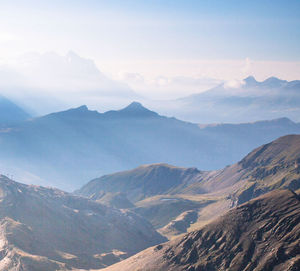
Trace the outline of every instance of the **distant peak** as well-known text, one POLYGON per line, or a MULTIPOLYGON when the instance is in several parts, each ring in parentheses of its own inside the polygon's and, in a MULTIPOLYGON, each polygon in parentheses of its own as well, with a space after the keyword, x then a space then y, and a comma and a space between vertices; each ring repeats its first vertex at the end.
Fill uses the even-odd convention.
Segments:
POLYGON ((108 114, 112 116, 116 116, 137 117, 154 117, 158 116, 158 114, 144 107, 141 103, 137 102, 134 101, 126 107, 118 111, 109 111, 104 114, 108 114))
POLYGON ((135 101, 133 102, 123 109, 130 110, 135 110, 133 111, 138 110, 149 110, 145 108, 141 103, 135 101))
POLYGON ((88 111, 88 107, 86 105, 82 105, 82 106, 75 108, 74 109, 74 110, 79 111, 88 111))
POLYGON ((287 82, 276 77, 270 77, 268 78, 267 79, 262 82, 264 83, 278 83, 287 82))
POLYGON ((254 76, 248 76, 248 77, 243 80, 248 84, 251 83, 257 83, 256 78, 255 80, 254 76))

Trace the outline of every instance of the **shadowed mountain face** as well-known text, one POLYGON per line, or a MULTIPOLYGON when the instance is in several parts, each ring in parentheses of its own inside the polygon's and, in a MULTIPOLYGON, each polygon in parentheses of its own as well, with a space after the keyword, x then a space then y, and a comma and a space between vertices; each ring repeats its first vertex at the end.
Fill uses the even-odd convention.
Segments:
POLYGON ((195 231, 175 240, 146 250, 122 262, 104 269, 106 271, 162 271, 166 270, 173 271, 189 270, 190 271, 201 270, 214 271, 229 270, 233 271, 244 270, 274 270, 298 270, 300 263, 300 203, 299 196, 292 192, 287 190, 277 190, 246 203, 230 211, 223 216, 199 230, 195 231))
POLYGON ((0 270, 23 271, 44 270, 70 270, 74 268, 81 269, 98 269, 114 263, 148 247, 166 240, 154 230, 150 223, 134 213, 127 210, 120 211, 116 209, 107 207, 99 203, 69 194, 56 189, 24 185, 13 181, 1 175, 0 180, 0 249, 1 253, 0 262, 0 270))
POLYGON ((267 79, 261 82, 256 81, 255 78, 251 76, 240 82, 225 83, 204 92, 186 97, 173 102, 178 104, 178 111, 173 113, 181 119, 197 122, 201 120, 206 121, 206 123, 223 122, 247 122, 257 120, 278 118, 284 116, 288 117, 295 121, 300 121, 300 80, 290 82, 273 77, 267 79))
POLYGON ((171 118, 164 117, 143 107, 141 104, 134 102, 122 110, 103 113, 89 110, 86 106, 52 114, 25 122, 8 130, 0 131, 0 146, 2 151, 0 155, 0 168, 4 172, 9 172, 24 182, 35 180, 36 184, 50 185, 69 190, 73 190, 80 187, 84 182, 98 176, 109 173, 136 167, 143 164, 159 163, 163 162, 176 165, 197 167, 204 170, 220 168, 239 160, 254 148, 288 133, 300 133, 300 125, 286 119, 259 122, 250 124, 230 125, 220 125, 213 127, 203 127, 171 118))
POLYGON ((30 118, 30 115, 21 108, 9 100, 4 97, 0 95, 0 128, 5 127, 19 123, 26 120, 30 118))

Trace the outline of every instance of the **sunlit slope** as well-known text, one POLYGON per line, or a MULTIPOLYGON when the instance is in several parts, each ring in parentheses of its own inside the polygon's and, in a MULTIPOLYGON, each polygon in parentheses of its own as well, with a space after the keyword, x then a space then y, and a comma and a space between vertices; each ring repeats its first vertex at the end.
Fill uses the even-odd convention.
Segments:
POLYGON ((150 248, 122 262, 103 270, 112 271, 159 271, 167 270, 171 271, 196 270, 275 270, 298 270, 300 259, 299 246, 300 222, 300 203, 299 196, 292 192, 287 190, 276 190, 233 209, 221 217, 197 231, 192 232, 184 236, 167 243, 150 248))
POLYGON ((24 185, 13 181, 1 175, 0 180, 0 243, 1 247, 0 270, 22 271, 45 270, 69 270, 73 268, 81 269, 95 269, 104 267, 125 258, 150 246, 163 242, 165 239, 155 231, 150 223, 133 212, 126 210, 121 211, 116 209, 107 207, 94 201, 72 195, 56 189, 24 185))

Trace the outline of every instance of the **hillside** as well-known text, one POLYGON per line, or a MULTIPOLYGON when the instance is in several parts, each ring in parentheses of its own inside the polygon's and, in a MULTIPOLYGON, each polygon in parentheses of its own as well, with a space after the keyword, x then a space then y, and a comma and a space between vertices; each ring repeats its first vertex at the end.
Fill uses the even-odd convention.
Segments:
POLYGON ((216 130, 209 127, 202 128, 195 124, 185 122, 172 118, 161 116, 138 103, 134 102, 123 109, 101 113, 90 110, 84 106, 35 118, 5 130, 0 130, 0 146, 2 151, 0 155, 0 170, 12 174, 18 179, 26 183, 32 182, 36 184, 56 187, 70 191, 80 187, 87 181, 101 175, 136 167, 142 164, 165 163, 187 167, 197 167, 203 170, 208 170, 220 168, 239 160, 252 149, 288 133, 300 133, 300 125, 286 119, 260 122, 247 125, 243 124, 229 126, 225 125, 219 125, 216 130))
POLYGON ((94 269, 101 268, 116 262, 148 247, 165 241, 165 239, 155 231, 149 222, 132 212, 127 210, 120 211, 116 209, 107 207, 97 202, 69 194, 60 190, 36 186, 29 186, 15 182, 1 175, 0 180, 0 243, 1 247, 0 270, 20 271, 49 270, 94 269))
POLYGON ((184 236, 173 241, 150 248, 136 255, 117 264, 104 269, 106 271, 159 271, 167 270, 171 271, 196 270, 229 270, 233 271, 238 270, 298 270, 300 262, 299 242, 300 230, 300 201, 299 196, 292 192, 287 190, 276 190, 233 209, 221 217, 197 231, 192 232, 184 236))
POLYGON ((91 181, 76 192, 80 195, 92 198, 93 199, 97 199, 96 195, 102 192, 124 192, 130 201, 134 202, 153 196, 163 194, 174 194, 190 184, 200 179, 204 173, 194 168, 182 168, 173 166, 166 164, 153 164, 149 165, 144 165, 132 170, 106 175, 91 181))
POLYGON ((185 189, 182 193, 196 193, 205 190, 208 192, 225 191, 230 192, 234 200, 239 204, 247 201, 256 196, 278 188, 287 188, 295 190, 300 189, 300 135, 288 135, 255 149, 239 162, 222 170, 209 174, 207 178, 200 183, 196 183, 185 189))

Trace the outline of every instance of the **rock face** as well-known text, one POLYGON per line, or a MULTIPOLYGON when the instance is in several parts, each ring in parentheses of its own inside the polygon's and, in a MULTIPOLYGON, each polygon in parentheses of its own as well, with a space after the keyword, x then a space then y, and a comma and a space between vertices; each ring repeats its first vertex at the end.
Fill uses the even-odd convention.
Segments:
POLYGON ((1 175, 0 180, 0 270, 23 271, 46 270, 93 269, 102 268, 116 262, 148 247, 166 240, 154 230, 150 223, 134 213, 126 210, 121 211, 116 209, 107 207, 94 201, 72 195, 56 189, 25 185, 13 181, 1 175))
POLYGON ((300 200, 298 195, 288 190, 276 190, 233 209, 221 217, 197 231, 192 232, 184 236, 173 241, 150 248, 122 262, 104 269, 106 271, 161 271, 165 270, 172 271, 180 271, 187 270, 191 271, 202 270, 212 271, 223 270, 237 271, 238 270, 275 270, 299 270, 300 262, 300 200))

